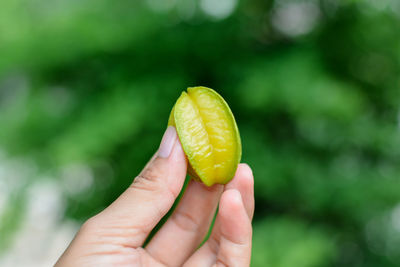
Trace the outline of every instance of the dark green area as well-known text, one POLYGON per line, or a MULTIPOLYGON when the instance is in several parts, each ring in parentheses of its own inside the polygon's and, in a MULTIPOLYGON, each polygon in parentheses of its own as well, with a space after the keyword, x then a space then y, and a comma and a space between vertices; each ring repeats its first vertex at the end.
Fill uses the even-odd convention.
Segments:
MULTIPOLYGON (((221 20, 206 14, 197 1, 179 1, 163 11, 154 10, 147 5, 158 1, 113 1, 97 0, 65 1, 3 0, 0 4, 0 147, 11 157, 31 158, 39 167, 39 171, 57 179, 64 168, 76 164, 88 165, 93 172, 93 183, 88 190, 77 194, 65 193, 66 203, 65 219, 83 221, 108 205, 125 189, 155 151, 166 126, 170 110, 181 91, 190 86, 203 85, 217 90, 228 102, 237 120, 243 143, 243 161, 252 166, 255 176, 256 210, 254 222, 253 265, 281 267, 346 266, 400 266, 400 58, 400 5, 397 0, 362 1, 332 0, 240 1, 232 14, 221 20)), ((11 239, 23 217, 25 202, 24 193, 15 193, 11 198, 16 208, 6 210, 0 223, 0 249, 11 239)))

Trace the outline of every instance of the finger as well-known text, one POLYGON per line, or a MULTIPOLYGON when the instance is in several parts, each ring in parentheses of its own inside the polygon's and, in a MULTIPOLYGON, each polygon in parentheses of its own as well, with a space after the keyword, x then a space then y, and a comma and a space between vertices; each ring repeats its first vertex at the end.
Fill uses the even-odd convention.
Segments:
POLYGON ((232 189, 237 189, 240 193, 243 200, 246 211, 250 219, 252 219, 254 214, 255 201, 254 200, 254 180, 252 171, 249 165, 245 163, 239 164, 234 178, 231 182, 227 184, 225 190, 232 189))
POLYGON ((222 194, 220 205, 220 209, 218 215, 220 223, 220 230, 221 228, 219 249, 216 262, 216 266, 239 266, 241 267, 250 265, 252 232, 251 222, 246 212, 242 198, 238 190, 234 189, 229 189, 222 194))
POLYGON ((158 151, 155 156, 135 179, 131 186, 116 200, 111 205, 98 215, 89 220, 93 224, 108 229, 108 234, 121 237, 119 242, 131 247, 138 247, 142 245, 149 233, 163 216, 168 212, 179 193, 183 185, 186 174, 186 160, 180 143, 177 137, 175 128, 170 126, 167 129, 164 135, 158 151))
MULTIPOLYGON (((254 181, 252 172, 250 167, 246 164, 239 164, 239 165, 234 178, 231 182, 226 185, 225 190, 231 189, 235 189, 239 191, 242 197, 247 214, 251 221, 254 213, 254 181)), ((216 259, 217 254, 219 250, 219 246, 221 233, 221 221, 218 216, 213 228, 212 233, 210 237, 206 243, 200 248, 196 252, 188 261, 188 266, 211 266, 216 259)))
POLYGON ((191 180, 181 200, 176 209, 168 220, 151 241, 146 248, 149 254, 161 262, 168 266, 181 266, 184 261, 193 253, 203 240, 209 228, 214 215, 223 189, 223 185, 216 185, 208 187, 198 181, 191 180))

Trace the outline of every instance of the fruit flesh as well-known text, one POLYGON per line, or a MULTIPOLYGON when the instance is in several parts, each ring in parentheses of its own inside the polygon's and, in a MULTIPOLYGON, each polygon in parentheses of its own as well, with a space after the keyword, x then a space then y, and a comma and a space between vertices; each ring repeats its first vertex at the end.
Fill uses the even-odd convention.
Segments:
POLYGON ((233 177, 241 157, 241 145, 239 133, 233 116, 228 106, 221 96, 211 89, 204 87, 190 87, 187 93, 183 92, 177 101, 171 113, 169 120, 169 125, 175 126, 184 150, 189 162, 189 173, 193 178, 198 179, 208 186, 210 186, 216 183, 225 184, 230 181, 233 177))

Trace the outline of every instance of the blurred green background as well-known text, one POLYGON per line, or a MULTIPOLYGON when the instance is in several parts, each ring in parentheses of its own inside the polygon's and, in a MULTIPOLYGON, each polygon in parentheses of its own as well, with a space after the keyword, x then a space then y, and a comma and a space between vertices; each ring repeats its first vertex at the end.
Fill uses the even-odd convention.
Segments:
POLYGON ((243 160, 254 169, 256 202, 252 266, 280 267, 349 266, 400 266, 400 0, 156 0, 138 1, 72 0, 2 0, 0 4, 0 266, 43 266, 53 264, 82 222, 111 203, 131 182, 157 148, 166 125, 170 109, 182 90, 189 86, 203 85, 216 89, 230 105, 238 123, 243 143, 243 160))

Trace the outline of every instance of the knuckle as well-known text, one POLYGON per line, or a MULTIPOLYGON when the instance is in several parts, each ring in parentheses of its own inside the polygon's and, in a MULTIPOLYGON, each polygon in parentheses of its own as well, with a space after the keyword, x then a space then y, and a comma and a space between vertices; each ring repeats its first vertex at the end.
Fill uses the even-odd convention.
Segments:
POLYGON ((215 265, 217 267, 227 267, 230 265, 226 264, 226 263, 224 259, 218 258, 215 265))
POLYGON ((160 167, 155 164, 154 165, 144 169, 134 180, 130 188, 131 188, 143 191, 149 191, 150 193, 165 194, 165 197, 170 197, 174 200, 178 195, 180 193, 169 185, 165 176, 169 176, 169 173, 163 173, 160 169, 160 167))
POLYGON ((152 192, 161 190, 160 189, 160 184, 162 180, 160 177, 159 172, 154 168, 148 168, 144 170, 135 178, 135 179, 131 187, 144 190, 147 191, 152 191, 152 192))
POLYGON ((190 213, 183 211, 177 211, 171 218, 179 228, 183 229, 184 231, 195 232, 198 230, 200 225, 196 218, 191 215, 190 213))
POLYGON ((160 172, 159 168, 155 163, 153 166, 144 169, 139 176, 147 180, 156 181, 160 179, 160 172))

